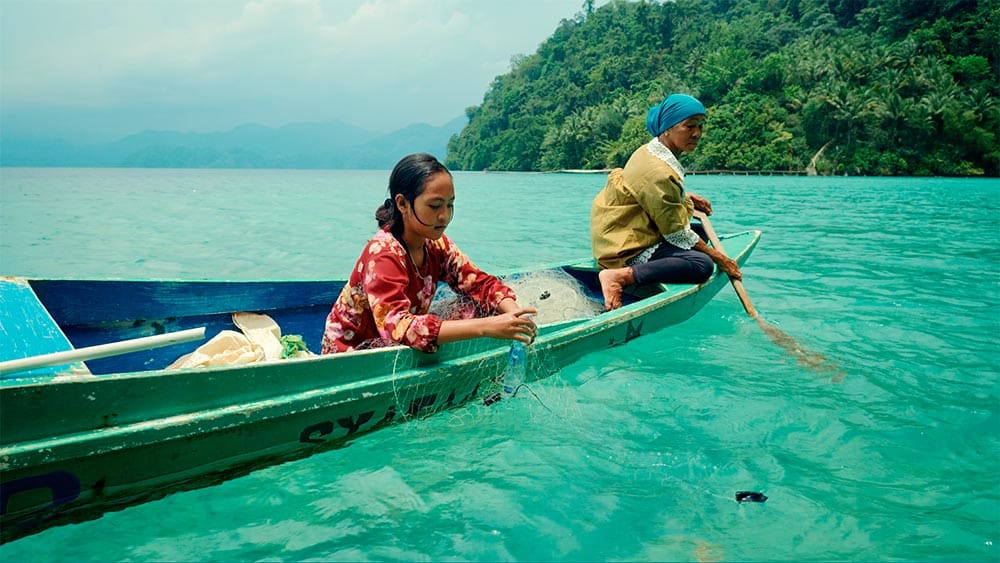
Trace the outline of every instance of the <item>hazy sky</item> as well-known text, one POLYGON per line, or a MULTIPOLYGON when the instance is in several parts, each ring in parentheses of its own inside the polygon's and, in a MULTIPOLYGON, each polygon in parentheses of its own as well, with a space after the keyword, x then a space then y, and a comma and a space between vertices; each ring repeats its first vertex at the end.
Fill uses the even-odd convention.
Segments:
POLYGON ((512 55, 533 53, 560 23, 581 11, 584 0, 0 0, 0 125, 8 135, 85 135, 90 140, 109 140, 146 129, 220 131, 248 122, 276 127, 292 122, 338 119, 373 131, 386 132, 414 123, 440 125, 463 114, 466 107, 479 104, 493 78, 509 70, 512 55))

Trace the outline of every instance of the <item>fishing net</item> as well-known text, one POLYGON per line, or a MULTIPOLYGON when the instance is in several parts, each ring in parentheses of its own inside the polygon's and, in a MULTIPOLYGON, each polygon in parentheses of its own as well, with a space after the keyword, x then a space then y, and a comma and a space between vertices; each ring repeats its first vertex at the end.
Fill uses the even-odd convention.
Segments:
POLYGON ((538 313, 535 317, 536 324, 544 325, 567 320, 594 317, 603 311, 603 304, 590 297, 585 288, 577 279, 560 269, 511 275, 503 281, 516 292, 521 306, 537 308, 538 313))
MULTIPOLYGON (((536 308, 538 312, 534 319, 535 323, 540 326, 567 320, 594 317, 603 311, 603 304, 589 296, 584 286, 577 279, 560 269, 554 269, 527 273, 514 274, 505 278, 503 282, 516 292, 520 306, 536 308)), ((430 308, 430 312, 444 319, 464 319, 482 315, 476 304, 465 296, 455 294, 446 284, 439 284, 436 296, 430 308)))
MULTIPOLYGON (((603 312, 603 302, 589 293, 581 282, 560 268, 534 272, 513 274, 505 277, 502 281, 516 292, 520 305, 538 310, 534 318, 536 325, 543 326, 570 320, 592 318, 603 312)), ((446 319, 462 319, 485 315, 474 302, 466 296, 457 294, 443 282, 438 288, 429 312, 446 319)), ((502 397, 511 396, 508 392, 501 393, 504 374, 509 365, 502 365, 482 370, 487 377, 479 391, 480 400, 474 401, 470 407, 452 413, 453 419, 463 419, 481 411, 481 407, 488 407, 502 397)), ((561 368, 543 351, 527 346, 527 371, 534 375, 531 380, 557 373, 561 368)), ((482 351, 482 342, 476 339, 449 343, 450 351, 458 357, 482 351)), ((520 383, 517 388, 523 390, 525 395, 535 398, 543 407, 548 408, 529 386, 520 383)))

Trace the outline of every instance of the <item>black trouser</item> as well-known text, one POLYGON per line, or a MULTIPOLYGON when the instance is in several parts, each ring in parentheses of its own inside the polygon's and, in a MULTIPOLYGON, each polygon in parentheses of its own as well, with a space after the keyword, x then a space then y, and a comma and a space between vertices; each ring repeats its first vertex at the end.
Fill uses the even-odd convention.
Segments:
MULTIPOLYGON (((693 249, 685 250, 664 241, 659 246, 647 262, 631 266, 636 284, 653 283, 698 284, 705 282, 711 275, 714 269, 714 262, 707 254, 693 249)), ((707 235, 700 223, 691 223, 691 229, 703 240, 707 240, 707 235)))

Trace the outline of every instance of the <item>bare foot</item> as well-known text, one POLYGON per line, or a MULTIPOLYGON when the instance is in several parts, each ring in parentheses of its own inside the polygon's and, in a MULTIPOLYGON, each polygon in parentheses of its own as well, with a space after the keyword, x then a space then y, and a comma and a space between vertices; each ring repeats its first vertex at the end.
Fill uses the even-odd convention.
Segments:
POLYGON ((606 269, 599 272, 599 278, 605 302, 605 310, 610 311, 619 308, 622 304, 622 295, 624 287, 631 276, 631 268, 619 268, 617 269, 606 269))

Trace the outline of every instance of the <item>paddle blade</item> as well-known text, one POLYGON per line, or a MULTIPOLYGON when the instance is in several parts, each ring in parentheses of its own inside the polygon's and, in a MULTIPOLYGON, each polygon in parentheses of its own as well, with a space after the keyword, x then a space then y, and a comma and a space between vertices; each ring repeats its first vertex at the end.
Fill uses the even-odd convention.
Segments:
MULTIPOLYGON (((757 321, 758 325, 769 339, 795 358, 799 364, 815 371, 830 371, 835 372, 830 381, 837 382, 842 381, 844 374, 836 366, 821 354, 808 351, 798 344, 796 340, 778 328, 764 320, 758 313, 751 301, 743 285, 741 280, 730 277, 730 281, 748 315, 757 321)), ((694 216, 699 219, 714 248, 724 253, 721 243, 707 215, 699 211, 695 211, 694 216)))
POLYGON ((823 355, 803 348, 795 339, 777 327, 769 323, 758 315, 755 319, 762 330, 769 339, 784 350, 790 355, 796 358, 797 363, 815 371, 827 371, 832 372, 831 381, 840 382, 845 374, 834 364, 823 355))

